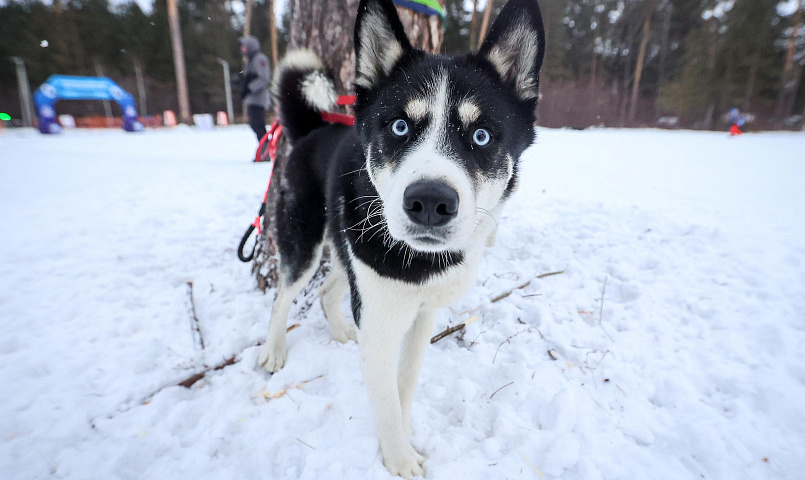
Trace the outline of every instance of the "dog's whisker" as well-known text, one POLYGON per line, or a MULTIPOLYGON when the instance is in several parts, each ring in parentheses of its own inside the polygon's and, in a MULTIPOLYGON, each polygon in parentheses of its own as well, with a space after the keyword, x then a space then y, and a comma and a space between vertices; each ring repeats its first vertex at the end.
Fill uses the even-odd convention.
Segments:
POLYGON ((340 177, 344 177, 352 174, 362 172, 360 171, 365 170, 365 165, 362 165, 361 167, 355 170, 341 174, 340 177))
POLYGON ((345 230, 354 230, 360 225, 366 223, 369 219, 371 217, 367 216, 355 224, 349 227, 345 228, 345 230))
MULTIPOLYGON (((380 215, 374 215, 371 217, 367 217, 367 222, 370 218, 374 218, 375 216, 379 216, 382 218, 379 222, 372 224, 368 227, 363 230, 357 239, 357 241, 363 241, 363 238, 367 232, 377 227, 381 227, 385 225, 385 220, 380 215)), ((367 240, 369 242, 374 235, 367 240)), ((383 231, 382 230, 377 231, 383 231)))
POLYGON ((365 196, 361 198, 375 197, 373 199, 364 203, 369 203, 366 217, 350 227, 349 227, 344 230, 357 231, 361 232, 357 240, 361 241, 365 233, 378 225, 377 223, 371 223, 371 220, 376 217, 380 217, 382 221, 382 215, 383 207, 382 203, 376 207, 373 207, 374 202, 380 201, 379 196, 365 196), (357 228, 358 226, 362 226, 361 228, 357 228))
POLYGON ((361 199, 368 198, 378 198, 378 196, 376 195, 361 195, 363 196, 358 196, 346 203, 348 204, 357 201, 361 199))
POLYGON ((386 222, 387 221, 383 220, 378 224, 381 228, 380 229, 379 229, 369 237, 367 241, 371 241, 377 234, 383 232, 384 228, 381 227, 386 227, 386 222))
POLYGON ((363 238, 368 231, 372 229, 377 225, 375 224, 370 224, 370 226, 363 229, 362 229, 360 234, 355 241, 359 242, 363 242, 363 238))
POLYGON ((376 199, 372 199, 374 200, 368 200, 362 203, 355 208, 357 209, 355 210, 360 209, 367 205, 371 205, 372 203, 376 201, 376 199))
POLYGON ((492 213, 485 209, 477 206, 476 211, 477 211, 489 217, 494 223, 497 230, 499 227, 496 219, 492 213))

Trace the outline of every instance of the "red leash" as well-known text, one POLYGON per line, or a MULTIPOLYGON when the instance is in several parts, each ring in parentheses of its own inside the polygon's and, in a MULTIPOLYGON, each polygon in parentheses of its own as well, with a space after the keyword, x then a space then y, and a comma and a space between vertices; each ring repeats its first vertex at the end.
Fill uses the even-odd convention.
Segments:
POLYGON ((282 133, 283 127, 275 120, 268 129, 266 133, 260 141, 256 152, 254 162, 260 162, 267 161, 268 158, 273 161, 276 157, 277 145, 282 133))
MULTIPOLYGON (((255 162, 263 162, 268 157, 273 162, 269 174, 268 184, 257 216, 244 234, 238 247, 237 254, 240 260, 247 263, 252 260, 259 240, 259 236, 262 232, 262 218, 265 214, 267 200, 273 174, 279 140, 282 134, 283 128, 275 119, 259 143, 255 156, 255 162), (243 250, 249 238, 256 228, 257 236, 251 252, 247 257, 243 250)), ((329 123, 337 123, 353 127, 355 123, 355 116, 334 112, 320 112, 322 120, 329 123)), ((352 96, 339 96, 336 103, 341 106, 354 105, 356 97, 352 96)))

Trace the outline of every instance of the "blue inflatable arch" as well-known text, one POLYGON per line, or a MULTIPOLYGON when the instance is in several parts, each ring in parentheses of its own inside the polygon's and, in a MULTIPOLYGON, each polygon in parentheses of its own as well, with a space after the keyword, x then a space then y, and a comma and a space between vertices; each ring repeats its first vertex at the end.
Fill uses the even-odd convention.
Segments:
POLYGON ((33 94, 39 122, 39 129, 42 133, 49 134, 61 133, 62 129, 56 119, 55 104, 60 100, 108 100, 117 102, 123 113, 123 129, 132 132, 143 130, 143 125, 139 122, 134 97, 120 87, 112 80, 106 77, 92 77, 57 75, 51 75, 41 87, 33 94))

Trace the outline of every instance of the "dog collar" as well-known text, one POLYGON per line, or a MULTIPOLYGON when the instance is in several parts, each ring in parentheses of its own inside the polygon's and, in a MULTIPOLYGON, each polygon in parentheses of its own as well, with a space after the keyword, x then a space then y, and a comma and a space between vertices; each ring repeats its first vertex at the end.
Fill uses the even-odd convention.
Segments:
MULTIPOLYGON (((326 122, 333 123, 337 123, 349 126, 354 126, 355 122, 355 117, 352 115, 344 114, 336 112, 329 112, 325 111, 321 113, 321 118, 326 122)), ((356 97, 353 95, 348 95, 346 96, 339 96, 335 105, 347 106, 345 105, 354 105, 356 97)))

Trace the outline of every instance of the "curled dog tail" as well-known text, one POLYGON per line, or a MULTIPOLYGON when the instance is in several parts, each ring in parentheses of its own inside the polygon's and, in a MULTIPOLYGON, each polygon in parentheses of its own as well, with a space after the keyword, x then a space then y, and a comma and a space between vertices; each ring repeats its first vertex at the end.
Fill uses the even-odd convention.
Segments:
POLYGON ((306 135, 311 131, 327 124, 321 117, 320 112, 333 109, 338 97, 333 82, 327 73, 323 64, 316 54, 309 50, 301 49, 289 52, 280 63, 274 78, 272 89, 272 94, 278 106, 279 116, 279 121, 290 140, 294 141, 306 135))

